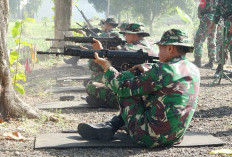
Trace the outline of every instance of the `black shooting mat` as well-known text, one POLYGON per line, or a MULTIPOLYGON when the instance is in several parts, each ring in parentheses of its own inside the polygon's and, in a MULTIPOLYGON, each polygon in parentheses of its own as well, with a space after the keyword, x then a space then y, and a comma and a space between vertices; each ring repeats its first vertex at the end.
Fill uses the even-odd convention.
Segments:
POLYGON ((91 76, 89 75, 85 75, 87 76, 78 76, 80 77, 76 76, 77 77, 73 76, 71 77, 67 77, 57 78, 57 80, 55 81, 60 82, 73 81, 86 80, 90 80, 91 78, 91 76))
MULTIPOLYGON (((80 137, 78 133, 49 133, 47 134, 41 134, 36 136, 34 148, 37 149, 57 149, 78 148, 96 148, 100 147, 105 148, 137 148, 141 147, 135 144, 134 144, 128 135, 124 133, 117 133, 112 141, 102 141, 94 140, 88 141, 90 140, 85 140, 81 137, 80 137)), ((210 146, 220 146, 226 144, 222 140, 213 136, 208 133, 204 132, 186 132, 185 136, 181 144, 176 145, 173 147, 191 147, 210 146)))
POLYGON ((86 88, 84 87, 54 87, 52 88, 47 90, 44 92, 51 93, 49 92, 53 93, 68 92, 85 92, 86 90, 86 88))
POLYGON ((88 105, 85 100, 80 100, 82 101, 59 101, 44 103, 40 104, 36 104, 35 107, 39 109, 60 109, 75 108, 90 108, 92 107, 88 105))

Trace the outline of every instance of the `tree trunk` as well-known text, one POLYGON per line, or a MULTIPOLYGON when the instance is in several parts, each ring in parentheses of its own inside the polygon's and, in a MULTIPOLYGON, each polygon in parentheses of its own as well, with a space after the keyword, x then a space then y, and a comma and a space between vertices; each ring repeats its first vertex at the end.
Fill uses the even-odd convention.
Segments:
MULTIPOLYGON (((65 35, 71 34, 70 33, 66 31, 61 31, 64 30, 68 30, 70 28, 71 24, 72 5, 72 0, 56 0, 55 3, 55 38, 60 39, 64 38, 64 34, 65 35)), ((64 46, 64 42, 56 42, 55 41, 54 46, 58 46, 60 47, 64 46)))
POLYGON ((16 94, 13 88, 10 74, 9 65, 9 57, 7 51, 6 42, 6 38, 8 27, 9 11, 9 7, 8 0, 1 0, 0 3, 0 55, 0 82, 1 86, 0 95, 0 112, 1 116, 5 119, 7 119, 7 117, 19 117, 26 116, 30 118, 38 118, 39 114, 38 110, 33 108, 29 105, 23 102, 16 94))

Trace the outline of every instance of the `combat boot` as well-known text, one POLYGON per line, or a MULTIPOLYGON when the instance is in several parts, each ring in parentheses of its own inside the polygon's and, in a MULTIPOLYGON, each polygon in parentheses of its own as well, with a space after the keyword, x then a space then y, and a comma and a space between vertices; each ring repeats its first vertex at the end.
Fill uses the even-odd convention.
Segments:
POLYGON ((76 67, 77 65, 78 57, 74 56, 72 58, 66 59, 64 57, 63 61, 67 64, 72 64, 72 66, 76 67))
POLYGON ((212 69, 213 67, 213 63, 215 59, 214 58, 210 58, 208 63, 205 64, 201 67, 205 68, 209 68, 212 69))
POLYGON ((85 139, 105 140, 112 140, 115 133, 118 129, 125 125, 125 124, 121 116, 122 115, 117 115, 119 116, 114 116, 111 120, 104 123, 98 124, 93 124, 81 123, 79 124, 77 129, 79 134, 85 139))
POLYGON ((216 69, 216 73, 215 71, 214 77, 219 77, 220 73, 222 69, 222 64, 218 64, 217 68, 216 69))
POLYGON ((88 96, 87 95, 85 99, 88 105, 94 107, 107 107, 107 105, 105 101, 101 99, 94 97, 96 96, 89 95, 88 96))
POLYGON ((200 68, 201 66, 201 56, 195 56, 195 59, 193 63, 198 67, 200 68))

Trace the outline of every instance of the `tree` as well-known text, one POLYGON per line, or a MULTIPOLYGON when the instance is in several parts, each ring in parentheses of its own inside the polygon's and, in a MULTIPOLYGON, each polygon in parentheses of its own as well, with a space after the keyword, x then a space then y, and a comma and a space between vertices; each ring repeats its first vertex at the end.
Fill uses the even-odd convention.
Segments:
POLYGON ((30 2, 29 0, 25 6, 25 11, 27 15, 27 17, 34 18, 38 11, 40 6, 41 6, 42 2, 42 0, 30 0, 30 2))
MULTIPOLYGON (((69 27, 70 29, 71 23, 72 5, 72 0, 55 0, 55 32, 55 38, 59 39, 64 37, 64 33, 68 33, 69 32, 64 32, 61 30, 68 30, 69 27)), ((53 45, 58 46, 58 45, 61 46, 65 43, 57 42, 53 45)))
POLYGON ((11 79, 10 75, 9 64, 9 57, 7 52, 6 41, 6 37, 8 28, 9 10, 9 5, 8 0, 1 0, 0 3, 0 18, 0 26, 1 24, 0 31, 0 80, 1 85, 0 106, 0 113, 2 117, 6 119, 8 116, 11 117, 19 117, 26 116, 32 118, 38 118, 40 114, 38 110, 32 107, 24 102, 18 97, 13 88, 11 79))

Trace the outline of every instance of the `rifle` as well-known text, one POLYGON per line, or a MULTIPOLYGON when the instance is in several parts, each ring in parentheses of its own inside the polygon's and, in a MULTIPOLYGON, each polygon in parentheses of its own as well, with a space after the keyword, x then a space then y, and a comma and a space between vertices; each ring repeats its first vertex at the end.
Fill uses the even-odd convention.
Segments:
MULTIPOLYGON (((102 44, 105 49, 108 49, 112 47, 116 47, 120 45, 125 45, 126 41, 125 41, 118 37, 113 37, 109 38, 103 37, 96 37, 95 39, 99 40, 102 44)), ((68 37, 64 36, 64 39, 51 39, 47 38, 44 40, 49 41, 68 41, 78 43, 94 43, 93 38, 94 37, 68 37)))
POLYGON ((145 62, 151 63, 155 63, 160 58, 156 57, 150 56, 145 52, 141 49, 137 51, 114 50, 83 50, 70 46, 66 46, 64 47, 64 51, 63 53, 53 52, 37 51, 37 54, 46 54, 50 55, 51 54, 60 55, 75 56, 79 56, 80 59, 94 59, 94 53, 97 52, 99 57, 107 58, 111 63, 113 67, 114 67, 119 71, 123 71, 127 70, 133 66, 138 64, 147 63, 145 62))
POLYGON ((91 28, 91 29, 83 27, 82 25, 77 22, 75 23, 80 26, 83 31, 85 31, 87 36, 91 35, 93 37, 98 37, 98 34, 96 34, 102 32, 98 29, 97 31, 97 28, 91 28), (95 30, 95 31, 94 32, 94 30, 95 30), (96 31, 98 32, 95 32, 96 31))
POLYGON ((89 28, 92 29, 93 29, 93 27, 90 23, 88 19, 86 17, 82 11, 83 10, 81 10, 75 5, 78 10, 79 11, 86 22, 89 28))
MULTIPOLYGON (((71 31, 78 32, 80 30, 84 31, 88 34, 91 34, 91 32, 98 33, 102 32, 101 31, 100 29, 96 28, 91 29, 85 28, 86 29, 80 28, 70 28, 67 30, 64 31, 71 31)), ((88 36, 88 35, 87 34, 87 36, 88 36)))

